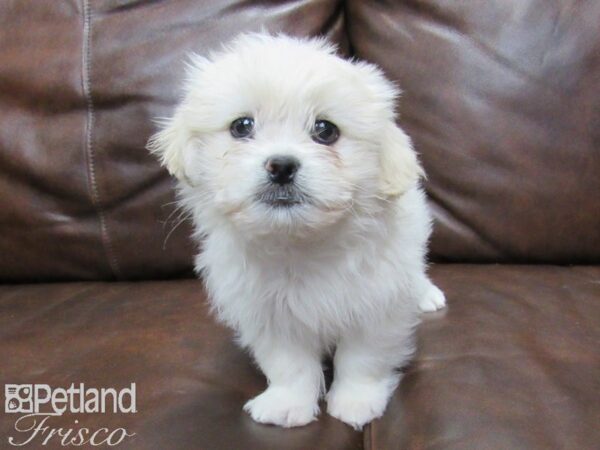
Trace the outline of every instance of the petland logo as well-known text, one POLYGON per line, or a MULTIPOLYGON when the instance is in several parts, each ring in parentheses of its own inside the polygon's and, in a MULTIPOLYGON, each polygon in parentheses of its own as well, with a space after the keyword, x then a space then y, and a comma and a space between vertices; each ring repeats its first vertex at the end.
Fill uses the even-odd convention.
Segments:
POLYGON ((94 429, 79 426, 79 420, 73 420, 75 428, 55 428, 51 426, 52 418, 68 413, 72 414, 109 413, 136 414, 136 384, 132 383, 129 387, 118 390, 113 388, 88 388, 82 382, 78 385, 72 384, 69 388, 51 387, 45 384, 5 384, 5 414, 23 414, 14 422, 14 429, 18 434, 8 437, 8 443, 13 446, 24 446, 28 444, 38 443, 44 446, 51 442, 59 442, 63 446, 99 446, 105 444, 112 447, 135 435, 122 428, 111 430, 105 427, 94 429))

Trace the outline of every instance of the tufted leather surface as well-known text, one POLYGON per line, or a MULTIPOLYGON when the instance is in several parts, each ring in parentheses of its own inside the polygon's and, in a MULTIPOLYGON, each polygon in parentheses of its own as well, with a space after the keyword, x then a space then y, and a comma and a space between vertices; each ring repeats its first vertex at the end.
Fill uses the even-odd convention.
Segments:
POLYGON ((136 279, 190 275, 194 245, 189 239, 189 225, 174 210, 173 182, 143 147, 155 127, 151 119, 169 114, 177 100, 185 52, 206 53, 240 31, 264 28, 302 35, 328 34, 344 51, 380 64, 406 91, 400 104, 401 122, 414 139, 428 173, 427 187, 437 221, 432 244, 433 260, 448 261, 591 263, 600 260, 600 134, 600 58, 600 3, 589 0, 482 2, 408 1, 338 2, 333 0, 264 2, 227 0, 162 2, 129 0, 59 0, 51 2, 25 1, 0 3, 0 203, 0 279, 11 281, 77 279, 136 279))
MULTIPOLYGON (((137 435, 114 448, 149 450, 235 449, 240 448, 261 450, 322 448, 331 450, 361 448, 362 435, 330 417, 306 428, 288 430, 256 424, 242 409, 244 402, 264 389, 265 381, 248 356, 237 347, 230 332, 217 324, 208 314, 202 283, 196 280, 126 283, 76 283, 0 286, 0 360, 3 364, 0 374, 0 383, 41 383, 68 388, 71 383, 84 383, 89 387, 128 387, 132 381, 136 383, 138 414, 65 414, 50 421, 53 427, 74 427, 74 419, 92 430, 104 425, 111 429, 122 427, 137 435)), ((0 447, 4 448, 7 437, 12 436, 22 442, 25 434, 14 433, 14 415, 0 413, 0 447)), ((41 448, 39 444, 21 447, 27 449, 41 448)), ((46 448, 62 448, 57 444, 51 444, 46 448)))
POLYGON ((156 129, 152 119, 170 114, 178 99, 186 52, 206 53, 241 31, 266 29, 304 35, 327 34, 344 48, 343 13, 337 1, 193 1, 162 2, 129 0, 53 1, 20 0, 0 3, 0 192, 0 279, 15 281, 61 279, 134 279, 190 275, 194 250, 187 221, 181 224, 174 206, 173 181, 144 148, 149 137, 156 129))
POLYGON ((433 278, 448 297, 449 308, 426 316, 419 330, 418 354, 382 419, 373 423, 365 437, 371 449, 526 449, 532 450, 561 449, 594 449, 600 441, 600 355, 600 326, 600 267, 511 266, 505 265, 442 265, 434 268, 433 278))
POLYGON ((347 7, 347 27, 352 48, 357 56, 378 63, 405 91, 400 103, 401 122, 415 141, 428 175, 427 186, 437 221, 432 242, 432 254, 435 259, 455 261, 589 263, 600 261, 600 70, 600 3, 594 0, 576 1, 512 0, 499 2, 430 0, 372 1, 367 2, 350 0, 347 7))
MULTIPOLYGON (((600 391, 597 384, 600 379, 600 327, 600 268, 589 267, 440 265, 432 269, 433 280, 446 292, 450 309, 426 316, 418 333, 419 349, 384 417, 359 433, 322 413, 319 421, 301 429, 288 430, 256 424, 240 409, 245 401, 265 387, 264 379, 244 353, 233 344, 231 334, 208 317, 201 282, 193 280, 127 283, 76 283, 0 286, 0 383, 41 383, 67 387, 72 383, 85 383, 90 387, 124 387, 136 381, 138 414, 65 415, 51 419, 55 426, 72 427, 75 418, 85 427, 124 427, 137 436, 115 448, 132 449, 340 449, 415 449, 430 448, 459 449, 593 449, 600 440, 600 391)), ((14 415, 0 414, 0 437, 16 436, 13 429, 14 415)))

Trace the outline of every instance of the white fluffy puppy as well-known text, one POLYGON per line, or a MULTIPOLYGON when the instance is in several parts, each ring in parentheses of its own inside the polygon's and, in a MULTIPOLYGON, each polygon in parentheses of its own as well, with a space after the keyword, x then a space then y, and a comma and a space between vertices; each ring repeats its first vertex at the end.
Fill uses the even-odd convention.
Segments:
POLYGON ((322 360, 328 354, 334 354, 334 381, 326 396, 328 413, 357 428, 382 415, 399 378, 398 370, 413 354, 413 334, 420 310, 430 311, 444 306, 444 295, 426 276, 425 253, 430 230, 430 218, 418 179, 423 173, 407 135, 395 125, 394 105, 398 90, 371 64, 347 61, 334 55, 334 48, 322 39, 310 40, 262 34, 244 34, 210 58, 194 56, 188 72, 184 98, 162 130, 153 137, 148 146, 179 181, 181 202, 192 215, 202 250, 196 260, 196 269, 203 275, 216 316, 236 331, 240 343, 249 349, 268 380, 268 388, 243 407, 256 421, 290 427, 304 425, 314 420, 319 412, 318 402, 325 389, 322 360))

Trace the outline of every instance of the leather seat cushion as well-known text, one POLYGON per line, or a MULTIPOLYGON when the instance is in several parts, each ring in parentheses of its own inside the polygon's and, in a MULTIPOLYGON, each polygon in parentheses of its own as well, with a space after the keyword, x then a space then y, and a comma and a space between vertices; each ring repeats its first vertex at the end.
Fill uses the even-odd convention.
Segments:
MULTIPOLYGON (((137 382, 137 414, 62 415, 51 423, 69 428, 77 418, 83 427, 124 427, 135 434, 126 448, 141 449, 243 448, 248 449, 322 449, 513 448, 593 448, 600 440, 598 426, 600 415, 600 358, 598 352, 600 340, 600 267, 437 265, 431 270, 434 280, 447 293, 449 308, 426 316, 418 332, 419 349, 385 415, 360 434, 323 413, 319 421, 300 429, 286 430, 254 423, 241 409, 244 402, 264 389, 265 381, 248 356, 234 344, 231 333, 210 317, 200 280, 126 283, 89 282, 0 286, 0 383, 42 383, 63 387, 82 382, 91 387, 124 387, 137 382)), ((4 415, 0 425, 0 437, 14 435, 12 416, 4 415)))

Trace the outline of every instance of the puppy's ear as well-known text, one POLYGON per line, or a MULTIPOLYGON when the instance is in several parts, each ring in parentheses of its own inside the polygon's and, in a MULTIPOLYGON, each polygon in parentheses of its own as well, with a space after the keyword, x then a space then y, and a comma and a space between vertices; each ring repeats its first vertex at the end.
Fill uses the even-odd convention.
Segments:
POLYGON ((397 196, 402 194, 415 184, 420 178, 424 176, 424 172, 419 162, 409 137, 394 123, 390 121, 384 128, 381 145, 380 158, 380 192, 386 196, 397 196))
POLYGON ((152 153, 158 156, 162 165, 166 167, 171 174, 182 181, 187 181, 184 171, 183 153, 190 140, 189 134, 184 127, 176 114, 173 118, 168 120, 164 125, 164 128, 151 137, 147 145, 148 150, 152 153))
POLYGON ((162 130, 152 136, 147 145, 148 150, 159 158, 162 165, 166 167, 171 174, 180 180, 191 184, 185 174, 183 157, 185 148, 192 142, 192 134, 190 130, 190 125, 186 119, 190 109, 187 98, 202 81, 202 75, 211 63, 210 59, 191 52, 185 62, 185 79, 183 91, 184 95, 184 102, 180 104, 171 118, 161 121, 162 130))
POLYGON ((374 104, 378 105, 383 110, 373 114, 376 118, 382 115, 389 117, 389 121, 384 127, 380 142, 380 192, 385 196, 398 196, 405 192, 419 180, 425 173, 420 165, 410 139, 394 122, 394 104, 400 93, 399 89, 387 79, 381 69, 371 64, 361 61, 355 61, 354 65, 362 76, 362 83, 368 87, 374 99, 374 104))

